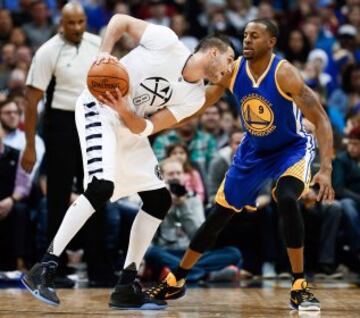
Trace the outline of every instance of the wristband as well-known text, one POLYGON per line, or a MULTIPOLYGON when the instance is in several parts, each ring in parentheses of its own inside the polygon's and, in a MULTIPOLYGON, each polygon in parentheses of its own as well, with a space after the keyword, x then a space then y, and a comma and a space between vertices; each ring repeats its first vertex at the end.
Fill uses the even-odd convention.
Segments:
POLYGON ((146 125, 143 131, 141 133, 137 134, 142 137, 148 137, 153 132, 154 126, 152 122, 150 120, 146 119, 145 118, 146 125))

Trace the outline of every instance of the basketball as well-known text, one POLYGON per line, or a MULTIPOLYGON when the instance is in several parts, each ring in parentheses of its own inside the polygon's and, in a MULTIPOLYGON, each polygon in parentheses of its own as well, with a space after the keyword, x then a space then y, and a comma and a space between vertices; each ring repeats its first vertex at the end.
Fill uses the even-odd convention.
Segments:
POLYGON ((126 70, 120 63, 112 61, 107 62, 109 63, 102 62, 98 64, 93 64, 90 69, 87 76, 87 85, 89 90, 93 96, 97 98, 97 96, 102 95, 108 90, 113 96, 117 96, 115 88, 118 88, 121 92, 123 96, 127 94, 129 87, 129 79, 128 74, 126 70))

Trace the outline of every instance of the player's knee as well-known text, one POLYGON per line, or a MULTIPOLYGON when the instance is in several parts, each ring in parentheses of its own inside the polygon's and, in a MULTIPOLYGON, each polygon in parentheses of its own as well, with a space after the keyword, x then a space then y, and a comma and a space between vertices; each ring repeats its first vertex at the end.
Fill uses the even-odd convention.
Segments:
POLYGON ((166 188, 160 188, 162 189, 153 190, 139 193, 140 196, 143 202, 142 210, 150 215, 159 219, 163 220, 171 206, 172 202, 171 196, 169 192, 166 188))
POLYGON ((96 211, 97 210, 103 208, 112 195, 114 190, 114 183, 111 181, 101 179, 93 178, 91 182, 89 183, 87 188, 84 194, 96 211))
POLYGON ((304 188, 304 184, 302 181, 290 176, 288 177, 282 177, 278 182, 276 192, 276 197, 279 205, 285 205, 285 206, 289 205, 291 206, 295 204, 295 203, 300 197, 302 193, 304 188))

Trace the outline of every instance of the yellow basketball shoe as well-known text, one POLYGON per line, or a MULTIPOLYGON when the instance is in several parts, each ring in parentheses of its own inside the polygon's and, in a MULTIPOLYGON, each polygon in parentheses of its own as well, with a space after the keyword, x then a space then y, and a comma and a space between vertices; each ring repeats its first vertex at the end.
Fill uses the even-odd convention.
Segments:
POLYGON ((298 279, 293 283, 290 295, 290 307, 297 310, 302 311, 320 311, 320 301, 311 293, 306 280, 304 279, 298 279))
POLYGON ((173 273, 170 272, 163 281, 150 288, 145 291, 150 297, 160 300, 171 300, 180 298, 184 296, 186 292, 186 283, 185 279, 181 279, 177 281, 173 273))

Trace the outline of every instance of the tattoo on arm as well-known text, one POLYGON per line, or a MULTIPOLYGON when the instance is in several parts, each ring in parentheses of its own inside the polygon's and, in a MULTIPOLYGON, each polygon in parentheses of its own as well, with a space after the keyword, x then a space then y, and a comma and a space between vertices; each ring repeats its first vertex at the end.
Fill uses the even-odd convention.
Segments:
POLYGON ((296 95, 296 100, 300 105, 304 107, 311 108, 318 104, 319 104, 319 102, 314 93, 310 88, 305 85, 303 85, 298 95, 297 97, 296 95))

